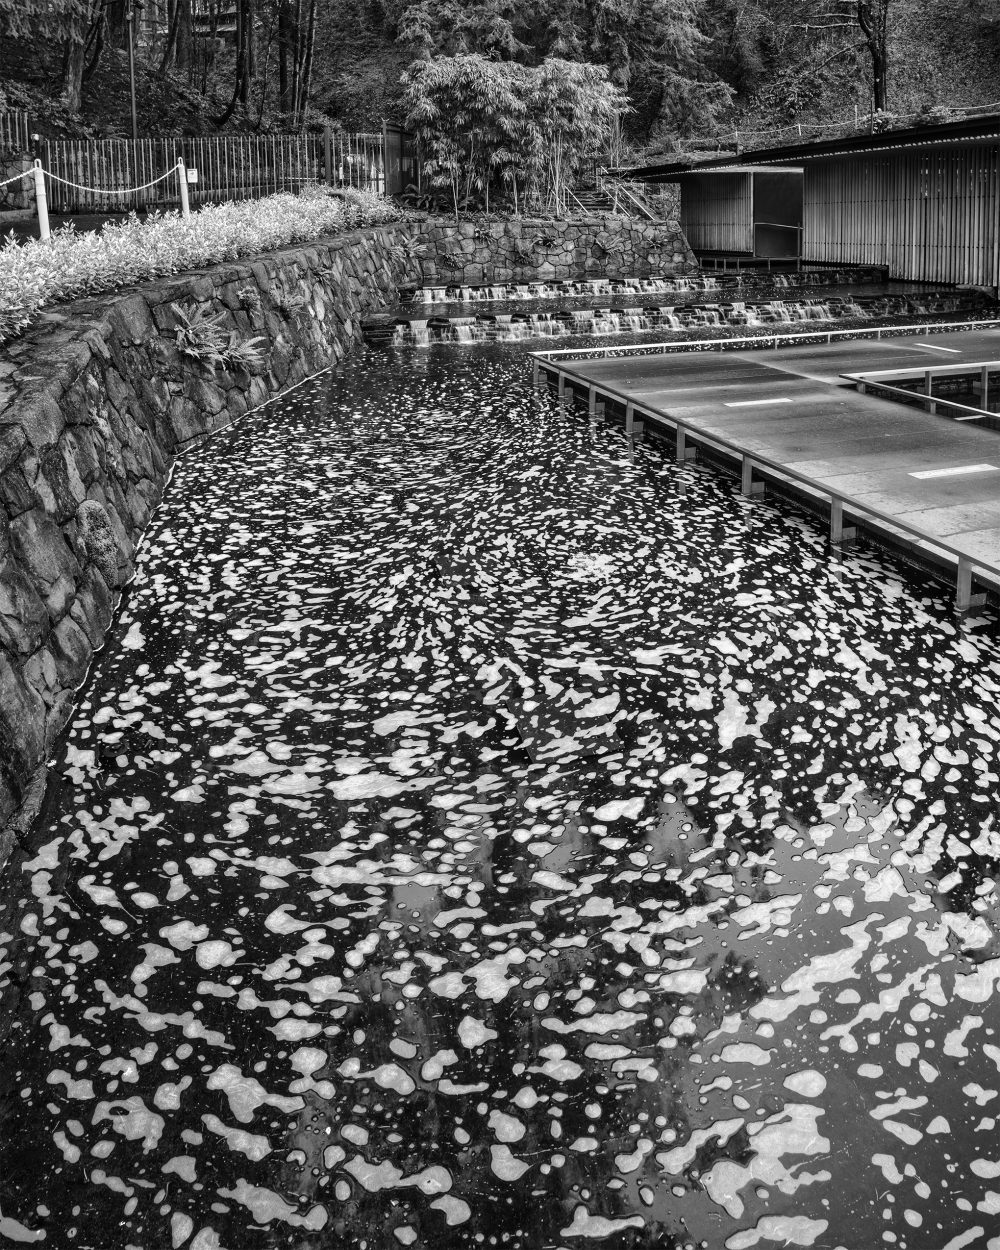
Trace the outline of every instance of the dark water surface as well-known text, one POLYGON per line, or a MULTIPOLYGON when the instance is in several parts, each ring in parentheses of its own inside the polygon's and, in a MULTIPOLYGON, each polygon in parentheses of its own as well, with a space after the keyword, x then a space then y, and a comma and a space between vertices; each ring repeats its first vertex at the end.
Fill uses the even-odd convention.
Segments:
POLYGON ((567 412, 528 386, 529 368, 515 349, 370 353, 252 416, 182 461, 143 549, 137 581, 71 728, 43 828, 0 879, 0 968, 5 1008, 0 1140, 0 1242, 120 1249, 475 1247, 1000 1248, 1000 1015, 1000 912, 996 892, 1000 652, 987 626, 959 626, 940 595, 876 554, 831 555, 810 520, 742 497, 724 481, 567 412))

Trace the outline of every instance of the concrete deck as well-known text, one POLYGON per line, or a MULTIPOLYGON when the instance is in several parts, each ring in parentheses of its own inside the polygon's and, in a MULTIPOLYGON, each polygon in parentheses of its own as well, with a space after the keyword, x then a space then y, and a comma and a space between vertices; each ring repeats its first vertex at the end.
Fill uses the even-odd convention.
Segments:
POLYGON ((636 416, 681 429, 681 446, 706 441, 743 460, 744 488, 752 487, 754 470, 770 472, 839 503, 867 524, 891 533, 900 529, 917 546, 949 558, 958 565, 960 608, 974 604, 968 581, 973 566, 991 585, 1000 582, 1000 434, 858 392, 839 375, 877 369, 1000 359, 1000 330, 981 330, 883 339, 857 339, 768 350, 729 352, 710 351, 581 359, 539 359, 544 371, 559 370, 571 385, 593 388, 595 399, 633 405, 636 416))

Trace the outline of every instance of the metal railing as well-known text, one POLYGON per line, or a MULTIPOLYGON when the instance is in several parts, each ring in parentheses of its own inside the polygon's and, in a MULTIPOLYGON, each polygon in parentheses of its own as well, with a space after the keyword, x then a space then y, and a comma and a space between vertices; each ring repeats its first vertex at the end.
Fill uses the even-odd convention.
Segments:
POLYGON ((637 344, 588 348, 552 349, 531 354, 532 358, 547 361, 555 359, 582 359, 598 356, 610 357, 655 355, 708 350, 763 350, 808 343, 827 343, 842 339, 877 339, 904 336, 915 333, 928 334, 952 331, 966 331, 978 328, 1000 328, 1000 318, 983 318, 957 322, 915 323, 842 330, 819 331, 815 330, 791 331, 779 334, 690 340, 675 340, 653 344, 637 344))
POLYGON ((654 222, 659 222, 663 219, 657 216, 651 207, 644 199, 624 182, 615 186, 614 192, 616 208, 618 203, 619 196, 638 213, 640 218, 654 222))
POLYGON ((989 374, 1000 372, 1000 361, 988 361, 905 369, 883 370, 841 374, 844 379, 855 383, 858 393, 869 393, 920 407, 934 415, 943 409, 945 414, 960 422, 985 422, 995 428, 1000 428, 1000 414, 988 408, 990 385, 989 374), (933 393, 933 383, 938 378, 976 377, 977 373, 982 407, 963 404, 933 393), (923 392, 892 383, 909 380, 923 381, 923 392))

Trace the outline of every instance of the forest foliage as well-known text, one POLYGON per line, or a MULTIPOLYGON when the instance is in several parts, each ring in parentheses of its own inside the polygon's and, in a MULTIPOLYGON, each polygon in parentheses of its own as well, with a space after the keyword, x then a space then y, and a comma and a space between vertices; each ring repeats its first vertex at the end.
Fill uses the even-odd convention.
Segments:
MULTIPOLYGON (((412 85, 436 58, 476 56, 497 67, 493 76, 510 90, 547 65, 587 66, 628 102, 619 136, 635 151, 666 151, 729 133, 800 123, 829 123, 878 110, 884 115, 932 115, 947 106, 991 104, 1000 67, 1000 0, 531 0, 236 0, 144 0, 136 31, 143 130, 294 129, 333 122, 349 129, 376 129, 384 118, 401 122, 413 110, 412 85)), ((124 78, 131 0, 0 0, 0 105, 51 103, 50 118, 101 133, 126 132, 124 78)))

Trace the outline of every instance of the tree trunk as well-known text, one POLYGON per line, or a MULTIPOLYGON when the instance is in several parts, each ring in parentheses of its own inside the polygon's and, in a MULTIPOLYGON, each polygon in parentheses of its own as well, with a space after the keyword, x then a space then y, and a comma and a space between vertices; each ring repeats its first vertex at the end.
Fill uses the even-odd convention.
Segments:
POLYGON ((85 50, 85 64, 81 82, 86 83, 97 69, 105 44, 107 27, 107 4, 102 0, 98 7, 94 21, 91 26, 85 50))
POLYGON ((245 105, 249 103, 252 72, 253 8, 253 0, 239 0, 237 24, 237 43, 238 47, 237 58, 236 86, 238 101, 245 105))
POLYGON ((222 127, 229 121, 235 111, 237 103, 249 103, 250 71, 250 49, 252 17, 252 0, 239 0, 237 13, 236 65, 232 96, 223 114, 214 119, 217 126, 222 127))
POLYGON ((857 20, 863 34, 871 63, 873 107, 875 111, 888 111, 888 44, 887 29, 889 0, 857 0, 857 20))
POLYGON ((316 33, 316 0, 309 0, 309 7, 305 51, 300 90, 300 102, 299 106, 300 124, 304 127, 310 94, 316 33))
POLYGON ((160 75, 165 75, 170 66, 175 62, 180 18, 180 0, 170 0, 168 11, 168 30, 159 69, 160 75))
POLYGON ((277 30, 279 71, 279 111, 286 114, 292 112, 292 78, 289 72, 290 60, 290 52, 292 52, 294 61, 294 34, 290 0, 278 0, 277 30))
POLYGON ((73 113, 79 112, 82 102, 82 85, 88 58, 88 47, 97 34, 93 24, 103 22, 103 4, 99 0, 95 3, 86 3, 78 14, 74 16, 70 24, 64 52, 62 93, 67 108, 73 113))

